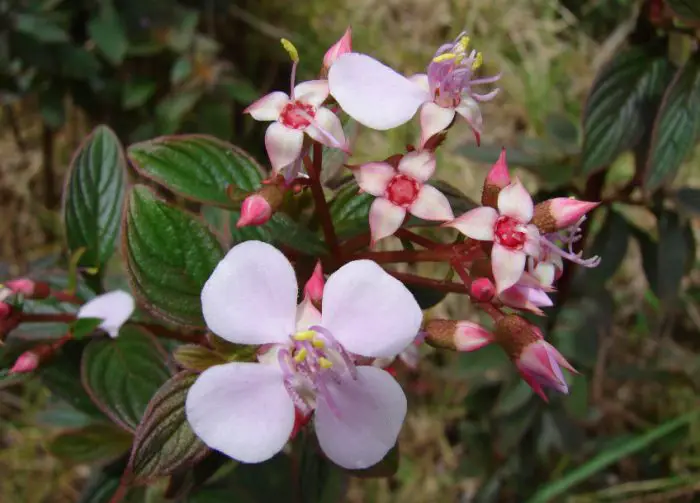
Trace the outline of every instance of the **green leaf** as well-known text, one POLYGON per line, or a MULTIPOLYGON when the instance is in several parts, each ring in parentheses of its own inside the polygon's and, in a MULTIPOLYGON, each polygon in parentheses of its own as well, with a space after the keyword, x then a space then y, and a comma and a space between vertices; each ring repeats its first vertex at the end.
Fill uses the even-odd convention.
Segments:
POLYGON ((162 319, 194 328, 204 326, 201 310, 200 294, 205 282, 223 256, 221 245, 204 223, 195 217, 161 200, 147 187, 136 184, 129 195, 124 222, 125 230, 122 237, 125 241, 123 247, 132 289, 148 310, 162 319))
POLYGON ((98 48, 107 59, 111 63, 115 66, 119 65, 125 58, 128 48, 128 40, 125 28, 118 14, 110 3, 103 2, 103 6, 99 15, 88 22, 87 26, 88 34, 98 48))
POLYGON ((65 122, 65 118, 64 93, 62 87, 50 87, 39 93, 39 102, 40 112, 46 125, 55 130, 60 128, 65 122))
POLYGON ((104 321, 100 318, 78 318, 75 322, 71 324, 71 331, 73 338, 77 340, 81 339, 90 334, 99 327, 99 325, 104 321))
POLYGON ((700 215, 700 188, 685 187, 678 190, 675 194, 675 198, 681 209, 695 216, 700 215))
POLYGON ((185 118, 193 109, 204 93, 203 89, 199 88, 171 92, 158 103, 156 110, 156 116, 160 132, 166 134, 171 134, 177 131, 180 127, 185 118))
POLYGON ((601 256, 601 264, 594 268, 579 268, 577 274, 585 283, 586 289, 597 290, 604 287, 606 281, 616 273, 626 255, 630 234, 630 227, 626 219, 616 211, 611 209, 606 217, 600 230, 596 235, 590 250, 585 251, 588 256, 601 256))
MULTIPOLYGON (((77 503, 111 503, 120 486, 121 478, 126 463, 126 459, 120 459, 107 466, 94 472, 86 484, 77 503)), ((136 487, 128 490, 125 497, 119 501, 123 503, 145 503, 144 496, 145 488, 136 487)))
POLYGON ((672 181, 684 160, 690 155, 700 135, 700 53, 695 53, 678 72, 666 91, 654 123, 646 166, 644 185, 648 190, 653 190, 672 181))
POLYGON ((677 430, 688 425, 697 419, 698 411, 694 411, 672 419, 644 433, 635 436, 629 440, 601 452, 587 462, 564 475, 543 486, 529 499, 526 503, 546 503, 557 500, 556 498, 565 494, 570 494, 573 487, 590 478, 612 464, 620 460, 647 448, 655 442, 673 433, 677 430))
POLYGON ((309 441, 308 435, 304 435, 298 440, 304 442, 300 455, 300 463, 299 488, 302 503, 336 503, 342 499, 344 480, 343 472, 320 453, 316 440, 309 441))
POLYGON ((81 373, 84 386, 100 409, 119 425, 127 430, 132 431, 137 427, 150 400, 162 384, 168 380, 170 373, 164 362, 166 355, 152 336, 133 326, 123 326, 118 337, 114 339, 95 339, 89 343, 82 358, 81 373))
POLYGON ((187 56, 182 56, 176 60, 171 68, 170 75, 170 81, 172 85, 177 85, 181 83, 187 79, 192 72, 192 64, 190 58, 187 56))
POLYGON ((64 432, 55 437, 49 445, 48 450, 53 456, 77 463, 92 463, 109 459, 114 459, 128 451, 132 442, 132 436, 120 429, 110 424, 100 423, 95 423, 77 430, 64 432))
POLYGON ((131 110, 143 106, 155 93, 157 89, 157 82, 148 79, 136 78, 125 83, 122 93, 122 106, 127 110, 131 110))
POLYGON ((519 378, 509 386, 503 388, 492 411, 495 416, 503 416, 510 415, 523 406, 532 398, 533 394, 532 390, 528 384, 523 380, 519 378))
MULTIPOLYGON (((457 153, 461 154, 470 159, 479 162, 491 164, 496 162, 501 153, 502 145, 484 145, 478 146, 475 144, 468 144, 457 149, 457 153)), ((524 148, 512 147, 507 147, 507 161, 510 166, 520 166, 526 168, 536 168, 543 162, 543 156, 539 153, 532 152, 528 151, 524 148)))
POLYGON ((178 347, 173 354, 173 358, 177 362, 179 366, 186 370, 201 372, 213 366, 228 363, 227 359, 216 352, 202 346, 191 344, 187 344, 178 347))
POLYGON ((670 8, 677 16, 686 21, 700 21, 700 4, 695 0, 666 0, 666 2, 670 8))
POLYGON ((293 220, 289 215, 279 212, 274 214, 266 224, 258 226, 248 226, 241 228, 235 227, 240 215, 240 211, 231 211, 230 216, 230 226, 232 238, 235 243, 251 240, 258 240, 277 245, 284 245, 302 253, 313 256, 319 256, 327 253, 327 249, 320 236, 303 225, 293 220))
POLYGON ((19 32, 26 34, 42 42, 50 43, 61 42, 68 42, 70 39, 68 33, 51 19, 46 14, 42 15, 26 13, 14 15, 15 29, 19 32))
POLYGON ((179 135, 164 137, 132 145, 128 149, 128 156, 135 169, 142 175, 178 194, 190 199, 220 206, 229 207, 233 204, 227 196, 226 188, 231 184, 244 191, 250 192, 258 188, 263 177, 261 167, 248 153, 232 145, 212 137, 201 135, 179 135))
POLYGON ((78 261, 81 267, 102 269, 113 253, 118 236, 125 186, 125 177, 126 163, 119 140, 113 132, 105 126, 98 126, 79 148, 71 163, 63 198, 63 215, 69 252, 72 254, 82 248, 86 249, 78 261))
POLYGON ((209 451, 205 444, 194 434, 186 418, 185 403, 187 394, 197 376, 185 371, 174 376, 161 387, 152 399, 141 422, 138 427, 126 475, 131 483, 140 484, 172 473, 177 469, 192 465, 205 456, 209 451))
POLYGON ((586 104, 583 121, 582 173, 587 175, 605 167, 613 162, 619 154, 633 147, 641 138, 645 131, 645 125, 670 78, 672 67, 663 52, 653 47, 633 47, 618 53, 596 78, 586 104))
POLYGON ((337 192, 335 197, 329 205, 329 209, 334 226, 337 234, 342 240, 362 233, 369 232, 369 226, 368 219, 369 209, 374 197, 367 193, 358 194, 358 187, 353 184, 348 184, 337 192))

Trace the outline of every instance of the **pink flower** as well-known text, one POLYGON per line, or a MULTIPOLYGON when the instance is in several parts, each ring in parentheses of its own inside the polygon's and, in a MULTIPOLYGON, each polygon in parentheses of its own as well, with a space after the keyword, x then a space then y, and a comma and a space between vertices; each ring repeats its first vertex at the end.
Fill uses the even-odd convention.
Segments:
POLYGON ((271 218, 273 211, 270 203, 260 194, 256 193, 250 195, 245 198, 241 206, 240 216, 236 224, 237 228, 248 226, 256 226, 264 224, 271 218))
POLYGON ((422 318, 420 307, 405 286, 371 261, 361 260, 348 263, 329 277, 323 291, 323 312, 319 313, 308 298, 296 306, 298 287, 293 268, 283 254, 270 245, 256 241, 249 241, 234 247, 218 265, 205 285, 201 295, 204 319, 212 332, 234 343, 270 346, 257 363, 235 362, 211 367, 201 374, 189 392, 186 401, 187 417, 194 431, 208 446, 242 462, 255 463, 269 459, 283 448, 294 428, 296 408, 304 414, 313 410, 315 430, 321 448, 332 461, 345 468, 358 469, 369 467, 381 460, 395 443, 406 413, 406 398, 398 383, 385 371, 372 366, 356 365, 350 354, 374 358, 393 357, 411 343, 419 330, 422 318))
POLYGON ((553 302, 547 294, 547 290, 551 290, 548 285, 542 285, 536 277, 532 276, 528 273, 524 272, 520 280, 514 285, 500 293, 499 298, 504 304, 510 307, 527 310, 538 315, 544 314, 540 308, 553 306, 553 302))
POLYGON ((502 189, 498 196, 497 210, 487 206, 476 208, 466 213, 445 225, 455 228, 470 238, 485 241, 494 241, 491 256, 492 266, 498 294, 516 284, 525 270, 527 255, 538 257, 540 235, 536 225, 530 224, 533 214, 533 201, 521 182, 517 181, 502 189))
POLYGON ((481 326, 470 321, 464 320, 459 321, 455 320, 434 319, 427 322, 425 328, 426 338, 426 342, 433 347, 448 349, 461 352, 469 352, 478 350, 494 341, 492 334, 481 326))
POLYGON ((481 64, 482 55, 475 51, 468 51, 469 38, 461 34, 454 42, 440 47, 427 69, 427 74, 419 74, 407 79, 390 68, 366 55, 355 53, 350 53, 340 57, 329 70, 330 91, 343 110, 360 123, 374 129, 384 130, 399 126, 412 118, 421 106, 421 147, 433 135, 447 128, 457 113, 470 123, 478 138, 481 130, 482 120, 477 102, 490 100, 497 94, 498 89, 486 94, 479 94, 472 91, 472 86, 496 82, 501 76, 473 79, 473 73, 481 64))
POLYGON ((448 200, 439 190, 426 183, 435 171, 436 161, 432 153, 425 151, 408 153, 400 161, 396 169, 386 162, 375 162, 364 164, 354 171, 357 182, 361 189, 377 197, 370 207, 369 222, 373 242, 393 234, 402 224, 407 212, 422 219, 437 221, 449 220, 454 217, 448 200))
POLYGON ((30 372, 34 370, 38 367, 40 359, 38 354, 30 350, 23 353, 19 356, 12 367, 8 373, 11 374, 26 373, 30 372))
POLYGON ((344 34, 335 44, 330 47, 324 56, 323 61, 323 68, 327 71, 341 55, 352 52, 352 38, 351 29, 349 26, 344 34))
POLYGON ((311 276, 304 286, 304 297, 316 303, 321 302, 325 283, 321 262, 318 261, 311 276))
POLYGON ((542 388, 550 388, 564 394, 568 393, 568 387, 561 370, 560 365, 573 373, 578 373, 556 349, 542 338, 529 344, 523 348, 519 358, 515 362, 516 366, 522 377, 543 400, 548 401, 542 388))
POLYGON ((543 286, 550 287, 563 274, 563 260, 561 255, 553 253, 551 249, 542 246, 539 260, 532 260, 530 269, 532 274, 539 282, 543 286))
POLYGON ((103 319, 102 323, 97 327, 108 333, 111 338, 117 337, 121 326, 128 321, 134 310, 135 306, 133 297, 127 292, 120 290, 116 290, 98 296, 85 303, 79 310, 77 314, 77 318, 94 318, 103 319))

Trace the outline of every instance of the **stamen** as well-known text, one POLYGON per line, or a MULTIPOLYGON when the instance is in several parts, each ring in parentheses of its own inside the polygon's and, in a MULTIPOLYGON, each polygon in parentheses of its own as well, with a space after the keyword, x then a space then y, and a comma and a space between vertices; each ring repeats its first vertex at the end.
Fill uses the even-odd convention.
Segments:
POLYGON ((588 268, 593 268, 598 266, 601 260, 600 256, 595 256, 588 259, 582 259, 581 257, 582 253, 567 252, 559 248, 554 244, 545 238, 540 239, 540 243, 547 247, 553 252, 568 260, 588 268))
POLYGON ((476 55, 475 61, 473 62, 471 66, 472 70, 475 70, 482 66, 483 62, 483 54, 479 51, 476 55))
POLYGON ((325 346, 325 342, 321 339, 315 336, 311 342, 314 347, 318 349, 323 349, 325 346))
POLYGON ((292 336, 294 340, 301 341, 305 341, 312 340, 316 334, 313 330, 310 330, 306 331, 298 332, 292 336))
POLYGON ((449 52, 440 55, 433 58, 433 62, 438 63, 446 61, 453 59, 454 59, 458 56, 454 53, 449 52))
POLYGON ((334 147, 342 150, 346 150, 346 147, 339 141, 329 132, 322 128, 318 122, 311 115, 300 109, 301 110, 296 110, 298 114, 310 122, 312 126, 316 128, 331 144, 334 147))
POLYGON ((357 379, 358 374, 355 365, 346 350, 336 341, 328 330, 320 326, 312 326, 311 329, 323 335, 332 349, 336 350, 343 360, 343 362, 350 373, 353 379, 357 379))
POLYGON ((333 363, 328 359, 324 357, 320 357, 318 360, 319 363, 322 369, 330 369, 333 365, 333 363))
POLYGON ((294 357, 294 360, 298 363, 299 363, 305 360, 308 354, 308 350, 306 348, 302 348, 302 349, 298 351, 294 357))
POLYGON ((283 47, 288 53, 293 63, 290 75, 290 94, 291 100, 295 100, 294 92, 296 72, 299 60, 298 52, 296 48, 289 40, 282 38, 280 41, 283 47))

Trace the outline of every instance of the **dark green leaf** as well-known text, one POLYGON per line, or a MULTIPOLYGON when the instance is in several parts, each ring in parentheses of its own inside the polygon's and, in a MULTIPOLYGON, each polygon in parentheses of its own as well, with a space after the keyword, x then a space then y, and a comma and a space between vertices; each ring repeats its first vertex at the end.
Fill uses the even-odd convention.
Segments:
MULTIPOLYGON (((314 437, 313 441, 306 441, 301 451, 299 486, 302 503, 335 503, 341 500, 343 485, 343 472, 320 453, 314 437)), ((297 441, 305 441, 309 435, 305 435, 297 441)))
MULTIPOLYGON (((484 145, 478 146, 474 144, 468 144, 458 149, 457 152, 472 160, 484 163, 492 164, 496 162, 501 153, 503 145, 484 145)), ((527 168, 536 168, 542 163, 543 159, 542 155, 538 153, 529 152, 522 148, 512 147, 507 147, 507 159, 510 166, 519 166, 527 168)))
POLYGON ((244 191, 249 192, 259 187, 262 179, 262 169, 250 155, 237 147, 212 137, 201 135, 180 135, 176 136, 163 137, 133 145, 128 148, 128 156, 136 170, 142 175, 185 197, 198 201, 223 206, 232 206, 231 200, 227 196, 226 188, 231 184, 244 191))
POLYGON ((228 360, 216 352, 202 346, 191 344, 187 344, 178 347, 173 354, 174 360, 184 369, 199 372, 203 371, 212 366, 227 363, 228 360))
POLYGON ((666 0, 666 2, 673 12, 679 17, 686 21, 700 21, 700 3, 696 0, 666 0))
POLYGON ((15 25, 15 29, 20 32, 29 35, 42 42, 50 43, 55 42, 67 42, 69 39, 67 32, 46 15, 38 14, 23 13, 18 14, 14 17, 15 25))
POLYGON ((122 328, 118 337, 114 339, 95 339, 89 343, 82 358, 81 373, 84 385, 99 408, 119 425, 128 430, 132 431, 137 427, 150 400, 163 383, 167 381, 170 375, 168 368, 164 362, 166 355, 152 336, 135 327, 126 325, 122 328))
POLYGON ((186 418, 185 403, 187 394, 197 376, 187 372, 181 372, 165 383, 152 399, 137 430, 127 473, 131 482, 137 484, 144 483, 159 477, 171 474, 176 470, 195 463, 207 454, 208 448, 193 432, 186 418))
POLYGON ((528 384, 523 380, 518 378, 515 382, 510 383, 510 385, 503 388, 493 409, 492 413, 497 416, 505 416, 511 414, 524 405, 532 398, 533 394, 532 390, 528 384))
POLYGON ((80 259, 79 266, 102 269, 113 253, 118 236, 125 186, 125 175, 126 163, 119 140, 113 132, 105 126, 100 126, 95 129, 78 150, 72 161, 64 193, 63 212, 68 247, 71 254, 82 248, 86 249, 80 259))
POLYGON ((582 172, 587 175, 612 163, 618 155, 634 146, 641 138, 645 130, 645 125, 670 78, 672 67, 662 51, 658 51, 653 47, 633 47, 618 53, 596 78, 586 104, 583 122, 582 172))
POLYGON ((189 77, 192 72, 192 64, 190 58, 187 56, 182 56, 176 60, 171 68, 170 75, 170 80, 171 84, 176 85, 180 84, 189 77))
POLYGON ((685 187, 678 190, 675 194, 675 198, 679 206, 685 211, 695 216, 700 215, 700 188, 685 187))
POLYGON ((550 334, 556 347, 561 351, 563 355, 583 365, 593 367, 598 357, 598 346, 603 334, 607 333, 612 322, 612 316, 613 300, 607 291, 601 289, 595 296, 579 298, 568 302, 563 306, 557 316, 555 325, 550 334))
POLYGON ((128 47, 128 41, 126 31, 118 14, 109 2, 104 4, 99 15, 88 22, 87 29, 90 37, 94 42, 97 47, 107 59, 111 63, 116 66, 121 63, 126 55, 128 47))
POLYGON ((52 86, 42 91, 39 96, 39 106, 42 117, 46 125, 55 130, 60 128, 65 122, 65 116, 64 95, 62 87, 54 87, 52 86))
POLYGON ((123 236, 124 244, 123 248, 133 291, 152 313, 168 321, 192 327, 204 327, 204 321, 202 317, 200 295, 205 282, 223 256, 221 245, 205 224, 193 216, 160 200, 147 186, 135 185, 128 199, 123 236))
POLYGON ((258 240, 277 245, 285 245, 302 253, 314 256, 327 254, 327 249, 319 235, 301 224, 293 220, 289 215, 282 213, 275 213, 268 222, 259 226, 247 226, 239 229, 235 225, 240 216, 240 212, 232 211, 230 217, 230 226, 232 238, 235 243, 251 240, 258 240))
MULTIPOLYGON (((111 503, 120 486, 121 478, 123 472, 126 464, 126 459, 121 459, 99 470, 95 471, 87 483, 80 496, 78 503, 111 503)), ((131 488, 126 492, 126 496, 120 501, 123 503, 145 503, 144 498, 145 488, 131 488)))
POLYGON ((563 146, 572 146, 577 144, 579 133, 577 125, 568 117, 562 114, 551 114, 546 118, 545 125, 545 130, 548 137, 563 146))
POLYGON ((700 53, 695 53, 678 72, 666 91, 654 124, 647 161, 644 184, 647 189, 653 190, 672 181, 679 169, 682 163, 692 151, 700 135, 700 53))
POLYGON ((408 284, 404 284, 414 297, 422 310, 429 309, 440 303, 446 297, 447 293, 439 290, 424 286, 408 284))
POLYGON ((203 89, 197 88, 187 90, 175 91, 163 98, 158 104, 156 108, 156 117, 158 121, 159 131, 164 134, 171 134, 177 131, 180 127, 185 118, 193 109, 204 93, 203 89))
POLYGON ((122 106, 127 110, 138 108, 145 104, 155 93, 157 89, 157 84, 155 81, 143 79, 134 79, 126 82, 123 89, 122 100, 122 106))
POLYGON ((77 340, 81 339, 90 334, 95 330, 96 330, 103 320, 100 318, 78 318, 71 326, 71 331, 73 338, 77 340))
POLYGON ((48 448, 49 452, 54 456, 76 463, 92 463, 109 459, 114 459, 127 452, 131 445, 132 436, 120 429, 110 424, 102 423, 96 423, 77 430, 62 433, 52 440, 48 448))
POLYGON ((601 264, 594 268, 579 268, 577 273, 585 283, 587 289, 596 290, 603 288, 607 280, 615 274, 620 266, 626 254, 630 235, 630 227, 626 219, 617 212, 611 209, 608 214, 590 249, 585 252, 589 256, 601 256, 601 264))
POLYGON ((369 209, 374 197, 367 193, 358 194, 358 187, 353 184, 349 184, 338 191, 335 197, 331 202, 329 208, 332 219, 338 236, 342 239, 351 237, 365 232, 369 232, 369 226, 368 219, 369 209))

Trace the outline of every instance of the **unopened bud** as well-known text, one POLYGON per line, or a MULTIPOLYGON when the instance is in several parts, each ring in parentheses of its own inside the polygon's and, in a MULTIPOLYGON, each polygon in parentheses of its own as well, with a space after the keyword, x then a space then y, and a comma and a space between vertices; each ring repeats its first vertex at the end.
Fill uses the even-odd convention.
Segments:
POLYGON ((535 205, 533 216, 532 223, 537 226, 541 233, 545 234, 554 232, 571 226, 577 223, 587 213, 599 205, 599 202, 594 202, 580 201, 573 198, 554 198, 535 205))
POLYGON ((5 286, 17 294, 21 294, 26 297, 32 299, 44 299, 48 297, 50 293, 50 288, 48 284, 44 282, 36 281, 26 278, 21 278, 19 279, 11 280, 5 283, 5 286))
POLYGON ((471 297, 477 302, 489 302, 494 296, 496 291, 495 286, 490 279, 483 277, 482 278, 478 278, 471 283, 470 292, 471 297))
POLYGON ((265 184, 257 192, 246 197, 243 202, 241 208, 241 213, 238 221, 235 227, 256 226, 261 225, 269 221, 272 215, 281 205, 283 200, 284 190, 279 184, 265 184))
POLYGON ((304 296, 313 302, 317 303, 321 301, 325 282, 321 262, 318 261, 310 278, 306 283, 304 287, 304 296))
POLYGON ((508 315, 499 319, 496 323, 494 331, 494 341, 500 345, 511 359, 514 361, 518 359, 524 347, 533 342, 543 339, 542 331, 519 315, 508 315))
POLYGON ((9 374, 27 373, 35 370, 39 366, 40 357, 34 350, 30 350, 23 353, 19 356, 12 367, 9 371, 9 374))
POLYGON ((352 36, 351 29, 349 26, 344 34, 336 43, 331 46, 325 54, 323 60, 323 68, 326 73, 333 63, 342 55, 352 51, 352 36))
POLYGON ((482 205, 497 208, 498 195, 502 189, 509 185, 511 181, 506 160, 506 149, 503 148, 499 157, 488 173, 484 183, 482 194, 482 205))
POLYGON ((426 336, 425 342, 433 347, 463 352, 470 352, 481 348, 493 341, 492 335, 485 329, 479 325, 468 321, 444 320, 437 319, 428 321, 425 327, 426 336))

